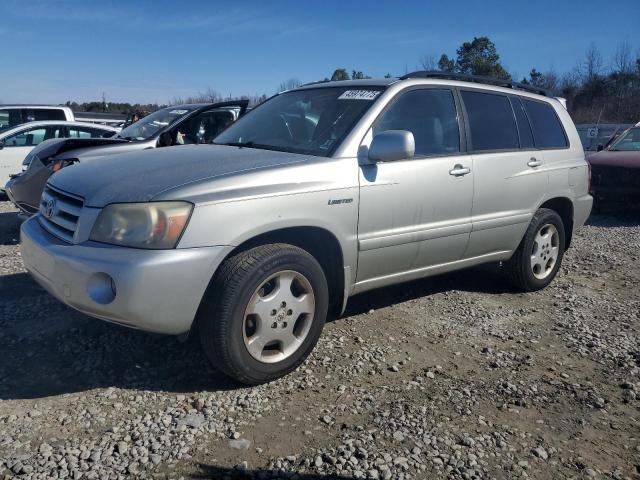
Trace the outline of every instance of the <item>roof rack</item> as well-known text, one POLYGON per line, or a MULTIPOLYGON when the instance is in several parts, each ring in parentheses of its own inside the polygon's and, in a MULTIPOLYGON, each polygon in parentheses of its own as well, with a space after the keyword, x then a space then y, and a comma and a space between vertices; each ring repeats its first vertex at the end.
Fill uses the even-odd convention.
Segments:
POLYGON ((440 71, 415 71, 401 76, 400 80, 415 78, 428 78, 454 80, 466 82, 486 84, 514 89, 515 90, 521 90, 549 97, 555 96, 548 90, 530 85, 503 79, 492 77, 464 74, 453 73, 440 71))

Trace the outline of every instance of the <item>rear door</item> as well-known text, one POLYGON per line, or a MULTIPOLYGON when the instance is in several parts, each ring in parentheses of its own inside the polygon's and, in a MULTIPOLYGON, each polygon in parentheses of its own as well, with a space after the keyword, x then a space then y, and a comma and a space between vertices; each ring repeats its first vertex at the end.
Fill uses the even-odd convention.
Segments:
POLYGON ((518 97, 494 91, 465 88, 460 91, 465 110, 468 128, 470 148, 473 153, 475 173, 474 178, 473 225, 468 248, 465 257, 471 258, 493 253, 512 251, 516 248, 530 221, 533 213, 544 197, 548 186, 547 173, 542 167, 544 160, 542 153, 534 145, 532 134, 526 114, 518 97))

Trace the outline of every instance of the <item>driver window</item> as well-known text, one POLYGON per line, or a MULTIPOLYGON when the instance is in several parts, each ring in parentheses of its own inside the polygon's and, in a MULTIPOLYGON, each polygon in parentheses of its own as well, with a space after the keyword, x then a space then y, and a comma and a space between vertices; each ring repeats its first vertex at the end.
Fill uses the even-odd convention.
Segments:
POLYGON ((190 144, 211 143, 216 136, 233 123, 234 117, 232 112, 224 109, 217 109, 204 112, 187 121, 178 128, 176 139, 176 144, 190 144))
POLYGON ((415 155, 423 157, 454 154, 460 152, 460 137, 457 113, 453 93, 447 89, 417 89, 403 94, 382 114, 373 127, 373 135, 388 130, 405 130, 413 133, 415 142, 415 155))

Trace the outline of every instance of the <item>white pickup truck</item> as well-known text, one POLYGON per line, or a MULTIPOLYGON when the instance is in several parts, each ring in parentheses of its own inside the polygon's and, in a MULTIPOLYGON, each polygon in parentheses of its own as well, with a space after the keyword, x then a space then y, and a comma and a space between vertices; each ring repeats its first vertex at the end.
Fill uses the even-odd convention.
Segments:
POLYGON ((0 105, 0 131, 6 130, 27 122, 52 120, 63 121, 74 121, 75 117, 73 112, 69 107, 63 106, 37 105, 0 105))

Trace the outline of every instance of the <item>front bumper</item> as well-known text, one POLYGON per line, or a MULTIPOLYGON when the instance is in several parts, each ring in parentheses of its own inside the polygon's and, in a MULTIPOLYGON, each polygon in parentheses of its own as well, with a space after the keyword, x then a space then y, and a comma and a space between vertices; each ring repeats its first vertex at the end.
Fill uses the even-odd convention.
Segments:
POLYGON ((37 215, 24 222, 21 228, 21 253, 26 268, 38 283, 55 297, 73 308, 93 317, 148 331, 170 334, 181 334, 189 331, 211 277, 232 247, 222 246, 166 250, 146 250, 118 247, 89 242, 73 245, 60 241, 41 228, 37 215))

